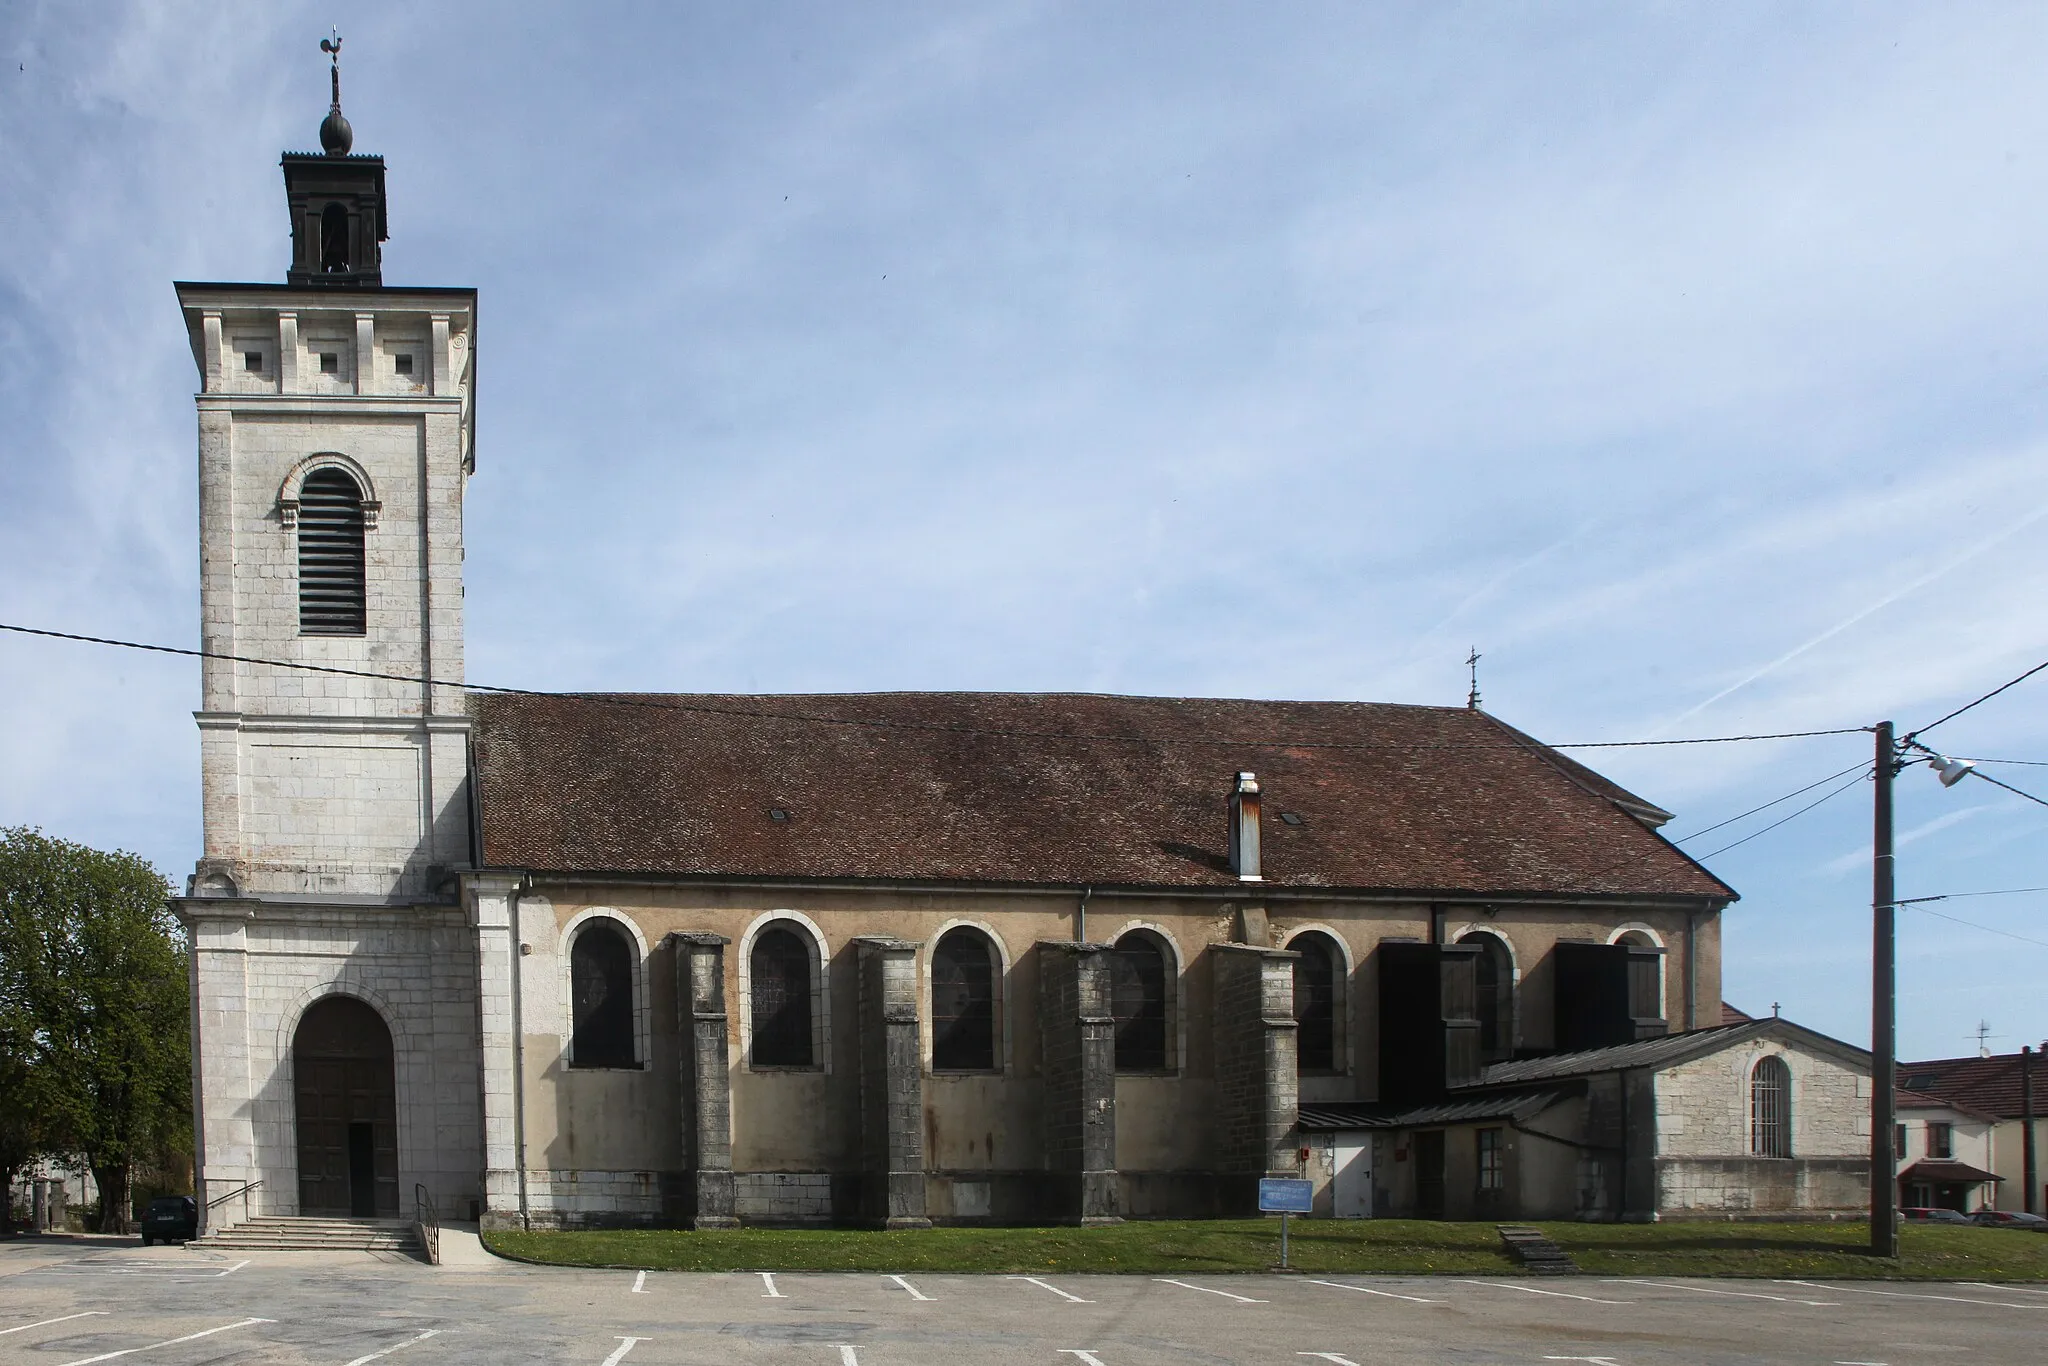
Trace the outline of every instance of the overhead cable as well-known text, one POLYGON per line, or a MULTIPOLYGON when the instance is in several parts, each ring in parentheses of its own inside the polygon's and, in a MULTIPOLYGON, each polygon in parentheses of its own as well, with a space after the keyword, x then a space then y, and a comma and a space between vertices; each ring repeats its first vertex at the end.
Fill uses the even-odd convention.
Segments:
MULTIPOLYGON (((671 695, 645 696, 558 692, 465 682, 145 643, 0 623, 0 631, 184 657, 215 660, 420 686, 445 687, 492 694, 794 723, 1086 742, 1152 744, 1166 742, 1156 736, 1036 731, 933 722, 846 717, 734 707, 682 701, 671 695)), ((1314 749, 1335 751, 1469 749, 1526 749, 1513 741, 1494 743, 1330 742, 1281 738, 1267 739, 1176 737, 1170 743, 1246 748, 1314 749)), ((1535 742, 1550 750, 1715 744, 1866 733, 1868 726, 1829 729, 1672 739, 1554 744, 1535 742)))

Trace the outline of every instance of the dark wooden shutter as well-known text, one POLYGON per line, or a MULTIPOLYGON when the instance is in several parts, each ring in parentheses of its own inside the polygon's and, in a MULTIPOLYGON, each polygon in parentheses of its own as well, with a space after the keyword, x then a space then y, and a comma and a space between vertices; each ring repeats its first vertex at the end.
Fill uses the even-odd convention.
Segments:
POLYGON ((365 543, 362 495, 350 475, 330 467, 309 475, 302 485, 298 518, 300 630, 306 635, 363 635, 366 630, 365 543))

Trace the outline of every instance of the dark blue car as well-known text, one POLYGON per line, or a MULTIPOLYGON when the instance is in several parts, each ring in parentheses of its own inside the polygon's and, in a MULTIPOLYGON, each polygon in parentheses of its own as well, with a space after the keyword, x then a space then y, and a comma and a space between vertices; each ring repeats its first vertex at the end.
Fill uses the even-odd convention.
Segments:
POLYGON ((146 1247, 157 1241, 188 1241, 197 1235, 198 1217, 196 1201, 190 1196, 168 1196, 152 1199, 141 1221, 142 1242, 146 1247))

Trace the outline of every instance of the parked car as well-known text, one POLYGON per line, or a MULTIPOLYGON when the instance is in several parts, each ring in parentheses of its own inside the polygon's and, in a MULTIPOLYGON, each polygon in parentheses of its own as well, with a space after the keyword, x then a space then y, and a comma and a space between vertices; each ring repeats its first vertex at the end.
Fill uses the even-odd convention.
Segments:
POLYGON ((156 1241, 187 1241, 197 1236, 198 1214, 195 1198, 188 1196, 169 1196, 152 1199, 141 1221, 142 1242, 145 1247, 156 1241))
POLYGON ((1925 1207, 1908 1207, 1901 1210, 1902 1219, 1911 1222, 1917 1222, 1968 1225, 1973 1222, 1970 1217, 1959 1211, 1945 1208, 1925 1207))
POLYGON ((1975 1212, 1971 1217, 1974 1223, 1985 1226, 2010 1228, 2043 1232, 2048 1232, 2048 1218, 2030 1213, 1986 1209, 1975 1212))

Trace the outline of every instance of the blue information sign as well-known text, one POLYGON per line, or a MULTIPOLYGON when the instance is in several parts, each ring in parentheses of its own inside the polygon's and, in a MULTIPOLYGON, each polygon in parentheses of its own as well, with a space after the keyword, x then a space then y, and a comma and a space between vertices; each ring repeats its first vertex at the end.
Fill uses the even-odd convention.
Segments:
POLYGON ((1312 1211, 1313 1184, 1306 1179, 1286 1178, 1261 1178, 1259 1185, 1259 1209, 1263 1212, 1297 1213, 1308 1214, 1312 1211))

